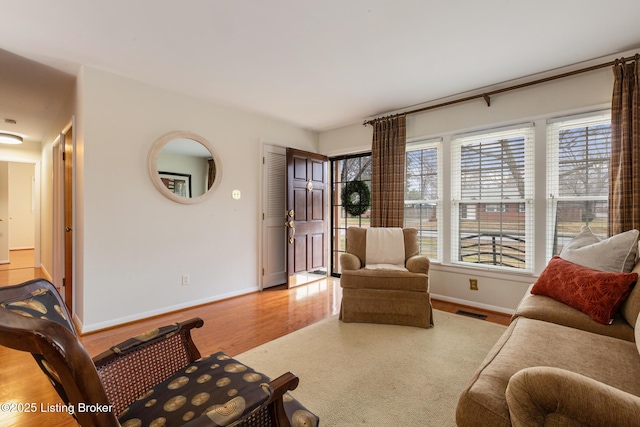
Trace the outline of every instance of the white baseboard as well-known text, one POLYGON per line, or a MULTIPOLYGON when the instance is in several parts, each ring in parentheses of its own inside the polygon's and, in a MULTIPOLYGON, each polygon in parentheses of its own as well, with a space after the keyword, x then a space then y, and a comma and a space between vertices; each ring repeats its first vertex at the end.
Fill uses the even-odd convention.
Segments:
POLYGON ((90 324, 85 326, 77 318, 77 324, 83 327, 79 329, 81 334, 98 331, 104 329, 144 319, 155 316, 169 313, 189 308, 246 294, 261 290, 257 287, 253 287, 212 297, 204 298, 158 309, 119 318, 107 321, 90 324))
POLYGON ((512 315, 515 313, 515 309, 510 309, 503 307, 490 305, 467 300, 434 294, 430 294, 432 298, 435 299, 468 306, 496 312, 501 313, 512 315))

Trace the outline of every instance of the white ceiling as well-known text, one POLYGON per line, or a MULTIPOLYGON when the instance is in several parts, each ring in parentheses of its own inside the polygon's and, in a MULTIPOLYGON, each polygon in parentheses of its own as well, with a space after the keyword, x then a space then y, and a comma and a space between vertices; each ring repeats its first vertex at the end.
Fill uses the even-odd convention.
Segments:
POLYGON ((311 130, 322 131, 361 121, 368 117, 525 76, 640 47, 640 0, 482 0, 195 0, 24 0, 18 1, 0 0, 3 18, 0 33, 0 100, 0 130, 19 132, 34 140, 41 138, 70 81, 83 64, 225 105, 273 117, 311 130), (4 118, 20 118, 17 125, 3 124, 4 118))

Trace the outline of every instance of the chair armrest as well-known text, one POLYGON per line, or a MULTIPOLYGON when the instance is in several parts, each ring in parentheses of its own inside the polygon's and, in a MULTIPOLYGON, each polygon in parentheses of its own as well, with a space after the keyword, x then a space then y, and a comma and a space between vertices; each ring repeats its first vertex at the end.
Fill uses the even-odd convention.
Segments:
POLYGON ((342 271, 349 270, 357 270, 362 268, 362 264, 360 260, 356 255, 348 253, 344 253, 340 255, 340 262, 342 271))
POLYGON ((549 367, 534 367, 524 369, 518 372, 510 379, 506 392, 506 398, 509 408, 512 423, 515 427, 522 426, 544 426, 549 419, 564 420, 564 424, 589 426, 600 425, 637 425, 640 409, 640 398, 585 376, 566 370, 549 367))
POLYGON ((190 329, 202 327, 204 321, 198 317, 187 321, 165 326, 149 331, 118 344, 93 358, 97 370, 110 403, 114 406, 114 413, 118 413, 143 393, 156 384, 161 382, 173 374, 201 357, 200 353, 193 342, 190 329))
POLYGON ((421 273, 428 274, 430 266, 430 261, 428 257, 423 255, 416 255, 407 259, 406 263, 406 267, 410 272, 417 273, 421 273))
POLYGON ((271 418, 276 421, 276 425, 280 427, 290 427, 290 423, 285 411, 283 397, 286 392, 296 389, 299 383, 299 379, 294 373, 288 372, 271 381, 269 384, 273 391, 273 393, 268 402, 271 418))

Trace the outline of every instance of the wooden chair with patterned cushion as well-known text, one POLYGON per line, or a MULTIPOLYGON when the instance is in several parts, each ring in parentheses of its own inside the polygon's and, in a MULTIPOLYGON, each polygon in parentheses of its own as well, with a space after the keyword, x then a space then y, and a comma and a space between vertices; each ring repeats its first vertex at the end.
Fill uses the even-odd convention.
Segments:
POLYGON ((273 380, 221 352, 202 358, 192 339, 190 329, 203 326, 203 319, 195 319, 159 328, 120 343, 92 359, 82 345, 64 303, 54 286, 46 280, 38 279, 14 286, 0 287, 0 345, 31 353, 58 393, 65 405, 73 405, 73 415, 82 426, 213 426, 317 426, 319 419, 286 392, 297 387, 299 380, 293 373, 287 373, 273 380))

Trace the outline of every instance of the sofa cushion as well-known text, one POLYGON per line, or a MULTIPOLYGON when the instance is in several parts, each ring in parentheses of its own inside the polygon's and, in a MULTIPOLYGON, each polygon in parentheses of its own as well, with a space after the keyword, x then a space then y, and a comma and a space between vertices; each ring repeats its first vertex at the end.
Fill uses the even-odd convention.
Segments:
POLYGON ((629 294, 638 277, 638 273, 613 273, 596 270, 574 264, 559 257, 553 257, 536 282, 531 291, 535 295, 544 295, 566 304, 589 315, 596 321, 603 324, 610 324, 620 305, 629 294))
POLYGON ((601 239, 593 233, 588 226, 583 226, 580 232, 568 243, 563 248, 559 256, 566 260, 576 264, 598 270, 612 272, 630 272, 636 263, 638 247, 638 242, 639 230, 630 230, 610 237, 606 239, 601 239))
POLYGON ((545 321, 607 336, 623 339, 632 342, 634 341, 634 329, 632 325, 627 322, 620 312, 614 314, 614 319, 612 323, 608 325, 601 324, 592 319, 589 315, 567 305, 552 298, 542 295, 534 295, 529 292, 534 285, 532 284, 519 304, 511 320, 513 320, 519 317, 523 317, 545 321))
POLYGON ((457 406, 456 419, 458 426, 510 426, 511 424, 505 393, 510 378, 517 372, 528 367, 547 366, 568 370, 591 378, 636 396, 640 396, 640 376, 635 374, 640 371, 640 358, 635 343, 550 323, 521 317, 514 320, 486 357, 476 372, 467 388, 462 394, 457 406))

